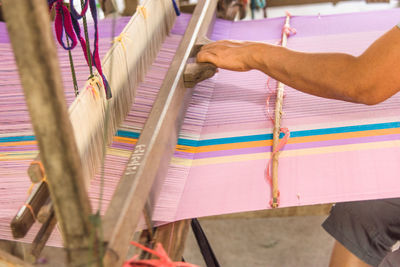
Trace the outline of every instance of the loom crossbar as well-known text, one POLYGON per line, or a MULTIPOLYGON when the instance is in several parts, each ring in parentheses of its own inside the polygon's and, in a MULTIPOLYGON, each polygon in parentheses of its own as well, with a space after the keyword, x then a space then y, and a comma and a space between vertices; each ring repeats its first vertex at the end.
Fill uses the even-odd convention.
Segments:
POLYGON ((151 112, 128 163, 104 217, 104 236, 107 243, 107 249, 104 260, 105 266, 117 266, 121 264, 128 249, 127 244, 132 236, 138 223, 155 178, 160 174, 165 175, 168 164, 174 150, 182 120, 193 91, 185 89, 183 79, 183 72, 191 51, 198 37, 208 33, 216 8, 216 1, 208 0, 201 0, 198 4, 171 65, 167 73, 151 112))

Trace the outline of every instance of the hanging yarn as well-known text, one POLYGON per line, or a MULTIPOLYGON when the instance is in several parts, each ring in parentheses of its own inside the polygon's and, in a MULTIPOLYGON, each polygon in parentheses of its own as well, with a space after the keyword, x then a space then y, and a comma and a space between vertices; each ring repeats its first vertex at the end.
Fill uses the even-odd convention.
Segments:
POLYGON ((76 36, 73 30, 71 18, 68 8, 63 5, 63 0, 49 0, 48 2, 50 11, 54 5, 55 6, 56 12, 55 23, 55 27, 56 37, 60 45, 66 50, 71 50, 76 46, 77 42, 76 36), (72 42, 70 46, 64 44, 63 37, 65 31, 66 35, 66 39, 67 37, 72 42))
POLYGON ((74 7, 74 1, 70 0, 70 10, 63 5, 63 0, 48 0, 49 8, 50 9, 55 5, 56 10, 57 12, 55 22, 55 27, 57 39, 60 44, 64 49, 69 50, 73 49, 76 46, 78 39, 80 43, 87 63, 89 67, 94 66, 102 78, 104 87, 106 94, 106 98, 109 99, 112 97, 111 90, 107 80, 103 73, 98 48, 98 20, 95 0, 85 0, 82 4, 82 10, 79 14, 74 7), (89 6, 94 24, 94 45, 93 52, 91 53, 84 38, 82 37, 80 27, 78 20, 84 17, 89 6), (66 38, 69 38, 72 42, 70 46, 64 44, 63 39, 63 33, 66 32, 66 38), (88 58, 88 53, 90 53, 91 59, 88 58))
POLYGON ((145 20, 146 18, 147 20, 147 11, 145 7, 140 5, 138 5, 137 8, 137 12, 141 14, 145 20))
POLYGON ((81 13, 78 13, 75 8, 73 0, 70 0, 70 10, 72 17, 73 17, 77 20, 81 19, 86 13, 88 6, 88 0, 85 0, 83 6, 81 13))
POLYGON ((129 260, 124 263, 123 267, 178 267, 199 267, 199 266, 192 264, 184 262, 173 262, 169 257, 162 245, 163 244, 158 243, 155 245, 155 249, 150 249, 136 242, 132 241, 131 240, 131 244, 149 253, 159 257, 159 259, 141 260, 138 259, 139 255, 135 255, 132 259, 129 260))

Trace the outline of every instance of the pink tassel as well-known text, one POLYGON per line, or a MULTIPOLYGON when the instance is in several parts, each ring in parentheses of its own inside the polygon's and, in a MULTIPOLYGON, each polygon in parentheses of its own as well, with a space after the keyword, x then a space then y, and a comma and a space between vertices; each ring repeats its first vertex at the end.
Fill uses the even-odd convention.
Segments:
POLYGON ((125 262, 123 266, 124 267, 199 267, 199 266, 188 263, 182 262, 174 262, 171 260, 161 244, 157 243, 154 250, 146 247, 140 244, 133 241, 132 240, 131 244, 141 249, 158 257, 160 258, 158 259, 142 260, 138 260, 138 255, 136 255, 131 259, 125 262))

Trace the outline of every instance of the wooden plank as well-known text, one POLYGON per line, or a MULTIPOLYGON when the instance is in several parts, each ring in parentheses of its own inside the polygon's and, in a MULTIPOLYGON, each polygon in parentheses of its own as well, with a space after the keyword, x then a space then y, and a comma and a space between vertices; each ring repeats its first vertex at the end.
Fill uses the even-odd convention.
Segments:
POLYGON ((123 16, 132 16, 136 11, 138 3, 138 0, 125 0, 125 7, 123 12, 122 13, 123 16))
POLYGON ((237 213, 229 214, 212 216, 201 218, 205 220, 214 219, 236 219, 236 218, 240 219, 245 218, 249 219, 256 218, 279 217, 298 216, 305 216, 324 215, 328 215, 333 204, 317 204, 319 205, 299 206, 295 207, 291 207, 272 209, 237 213))
POLYGON ((4 13, 7 23, 7 27, 19 71, 20 77, 34 130, 41 153, 41 158, 47 174, 47 179, 51 197, 54 205, 56 214, 63 232, 64 243, 68 253, 68 260, 72 266, 82 265, 86 263, 88 258, 89 236, 91 232, 89 217, 91 210, 82 175, 81 163, 78 153, 71 124, 67 110, 57 54, 49 19, 47 2, 43 0, 21 0, 16 2, 12 0, 3 0, 4 13))
POLYGON ((57 220, 55 216, 54 212, 52 212, 47 219, 43 224, 36 236, 33 242, 29 253, 26 257, 27 260, 32 264, 36 262, 40 255, 46 243, 54 229, 57 223, 57 220))
POLYGON ((183 13, 187 13, 192 14, 194 12, 196 5, 196 3, 190 3, 192 4, 187 3, 189 4, 181 4, 180 7, 180 11, 183 13))
POLYGON ((107 16, 116 12, 117 12, 117 10, 115 0, 100 0, 100 4, 101 8, 103 11, 105 16, 107 16))
POLYGON ((103 227, 105 239, 108 243, 104 261, 105 266, 119 266, 123 261, 128 249, 129 242, 132 237, 157 174, 165 175, 168 164, 175 147, 181 123, 193 90, 185 90, 182 75, 191 50, 197 38, 199 32, 208 32, 208 25, 202 23, 209 12, 214 13, 216 8, 216 0, 201 0, 198 4, 171 65, 167 73, 157 98, 133 152, 104 217, 103 227))
POLYGON ((275 7, 279 6, 296 5, 313 4, 320 3, 331 3, 335 4, 339 2, 350 1, 356 1, 354 0, 268 0, 267 3, 267 7, 275 7))
POLYGON ((21 208, 13 219, 10 226, 11 226, 12 233, 14 238, 21 238, 25 236, 35 221, 39 211, 42 206, 49 198, 49 192, 47 184, 45 182, 41 182, 31 193, 27 200, 25 205, 21 207, 21 208))
POLYGON ((183 254, 191 220, 189 219, 170 223, 162 226, 158 227, 156 231, 155 236, 154 244, 161 243, 172 261, 181 261, 183 254))
POLYGON ((8 266, 19 267, 26 266, 24 267, 33 266, 16 257, 2 250, 0 250, 0 266, 8 266))

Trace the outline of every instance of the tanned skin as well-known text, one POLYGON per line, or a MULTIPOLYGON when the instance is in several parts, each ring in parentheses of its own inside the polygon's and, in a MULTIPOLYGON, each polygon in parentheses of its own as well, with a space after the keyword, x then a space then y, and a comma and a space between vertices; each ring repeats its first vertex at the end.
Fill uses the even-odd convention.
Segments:
POLYGON ((357 57, 348 54, 338 53, 309 53, 299 52, 278 46, 263 43, 253 42, 219 41, 204 46, 197 56, 197 62, 210 62, 221 68, 236 71, 247 71, 253 69, 259 70, 291 87, 306 93, 322 97, 372 105, 379 103, 389 98, 400 90, 400 31, 399 27, 394 27, 373 43, 364 53, 357 57))

